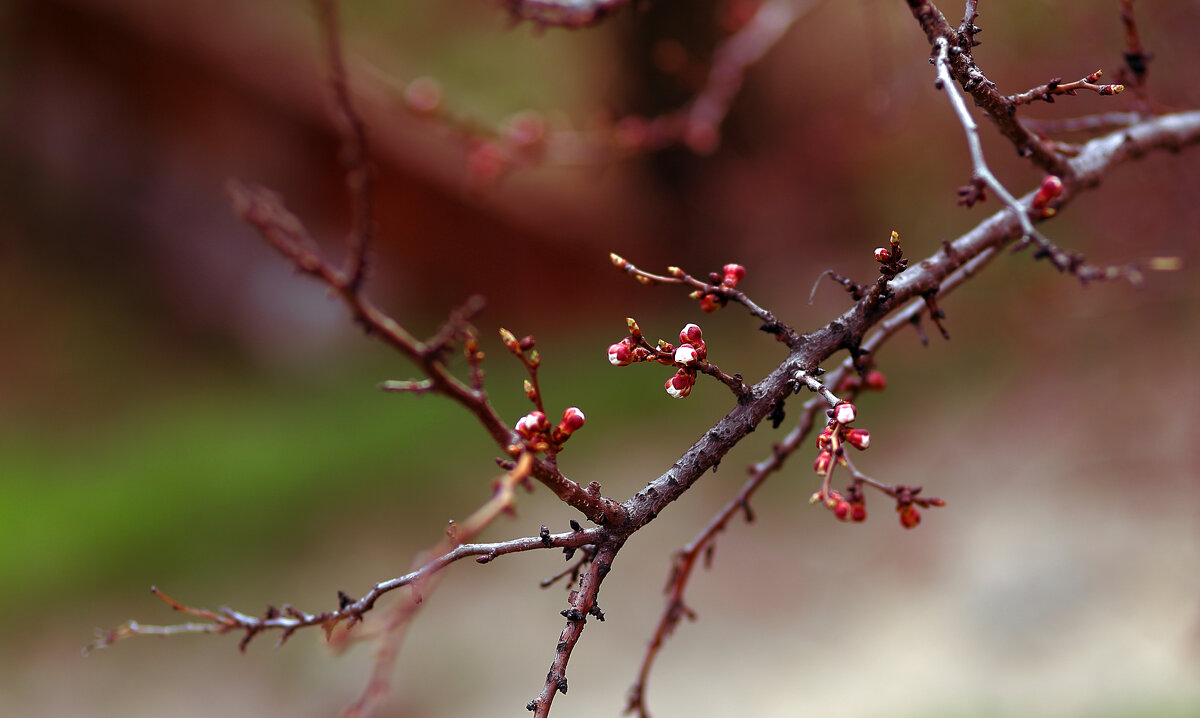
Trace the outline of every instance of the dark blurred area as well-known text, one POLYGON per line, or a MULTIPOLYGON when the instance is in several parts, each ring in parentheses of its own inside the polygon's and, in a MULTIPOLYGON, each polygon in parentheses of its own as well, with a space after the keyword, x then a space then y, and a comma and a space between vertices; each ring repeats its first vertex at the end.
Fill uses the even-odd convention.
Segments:
MULTIPOLYGON (((406 569, 415 553, 486 499, 495 467, 487 438, 448 402, 376 392, 379 380, 410 377, 411 367, 356 330, 339 303, 293 270, 233 214, 223 188, 232 177, 275 189, 335 259, 350 218, 315 18, 306 0, 10 0, 0 6, 0 471, 0 715, 333 716, 366 682, 370 650, 335 658, 301 635, 276 652, 262 639, 243 657, 229 637, 131 640, 81 660, 93 628, 175 619, 145 591, 152 583, 193 604, 251 609, 289 601, 315 611, 406 569)), ((1080 285, 1025 255, 1007 256, 944 303, 952 342, 900 336, 879 357, 891 386, 862 406, 875 440, 863 469, 893 483, 923 484, 950 503, 904 533, 881 501, 865 527, 842 526, 806 502, 815 485, 806 452, 763 491, 757 525, 732 527, 689 595, 702 620, 684 625, 663 653, 651 692, 655 716, 760 715, 1194 716, 1200 713, 1200 384, 1199 380, 1200 150, 1124 165, 1044 228, 1054 240, 1103 264, 1178 255, 1183 271, 1149 276, 1148 286, 1080 285)), ((868 281, 872 249, 899 230, 908 256, 925 257, 999 208, 992 200, 967 211, 954 201, 971 174, 962 130, 934 83, 925 39, 902 2, 816 2, 748 74, 714 153, 701 157, 680 147, 594 166, 524 168, 481 190, 468 182, 466 143, 406 110, 402 90, 414 77, 436 77, 452 110, 486 127, 536 108, 555 126, 596 127, 628 113, 650 116, 680 107, 703 80, 715 46, 753 1, 657 2, 582 32, 515 26, 487 2, 344 2, 345 46, 377 173, 377 228, 367 293, 420 336, 475 292, 489 300, 479 325, 495 404, 515 421, 526 409, 519 374, 494 338, 498 326, 538 337, 549 404, 582 406, 590 422, 563 458, 568 475, 623 499, 659 473, 730 406, 715 384, 673 403, 653 367, 611 368, 602 355, 635 315, 647 333, 670 339, 687 321, 702 323, 714 361, 755 381, 782 356, 736 309, 709 316, 671 288, 641 287, 609 265, 610 250, 653 272, 673 263, 699 275, 739 261, 750 296, 802 331, 821 326, 849 303, 832 282, 809 290, 825 268, 868 281)), ((413 627, 384 716, 475 716, 517 713, 539 685, 559 628, 562 596, 535 587, 560 564, 529 556, 453 572, 413 627)), ((609 621, 584 635, 561 711, 615 716, 658 615, 668 560, 742 484, 741 466, 766 456, 775 437, 762 430, 625 553, 605 589, 609 621)), ((1118 2, 1025 1, 982 6, 979 63, 1004 92, 1120 68, 1123 46, 1118 2)), ((1200 4, 1137 5, 1156 110, 1199 107, 1200 4)), ((491 540, 567 524, 571 512, 539 493, 522 498, 518 521, 497 524, 491 540)), ((981 118, 990 166, 1018 194, 1041 179, 981 118)), ((1056 118, 1129 108, 1130 98, 1083 94, 1021 109, 1029 117, 1056 118)))

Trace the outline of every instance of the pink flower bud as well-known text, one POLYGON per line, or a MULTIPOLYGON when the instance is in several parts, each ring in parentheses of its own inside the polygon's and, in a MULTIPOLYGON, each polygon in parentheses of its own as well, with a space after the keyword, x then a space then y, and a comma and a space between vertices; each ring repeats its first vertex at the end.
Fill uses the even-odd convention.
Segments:
POLYGON ((616 366, 626 366, 634 361, 634 353, 628 342, 622 341, 612 344, 608 349, 608 359, 610 363, 616 366))
POLYGON ((845 433, 845 440, 857 449, 861 450, 865 450, 869 447, 870 441, 870 435, 868 431, 864 429, 851 429, 845 433))
POLYGON ((848 402, 841 402, 834 409, 834 417, 837 422, 844 425, 852 423, 856 417, 856 409, 854 405, 848 402))
POLYGON ((693 323, 689 323, 681 331, 679 335, 681 343, 689 343, 693 345, 704 342, 701 328, 697 325, 693 323))
POLYGON ((723 304, 717 295, 711 294, 705 294, 700 298, 699 302, 701 310, 706 313, 712 313, 717 311, 723 304))
POLYGON ((682 370, 667 380, 664 387, 668 394, 674 398, 683 398, 689 395, 695 380, 694 375, 682 370))
POLYGON ((1063 188, 1063 184, 1060 178, 1055 175, 1046 175, 1039 189, 1035 194, 1032 201, 1032 205, 1035 210, 1045 210, 1049 202, 1062 194, 1063 188))
POLYGON ((866 386, 870 389, 876 391, 883 391, 887 385, 887 381, 884 374, 876 370, 871 370, 866 374, 865 379, 866 386))
POLYGON ((745 277, 746 271, 742 265, 732 263, 724 265, 723 270, 724 279, 723 284, 730 287, 734 287, 745 277))
POLYGON ((583 426, 586 419, 584 414, 578 407, 570 407, 563 411, 562 419, 559 425, 559 429, 569 435, 583 426))

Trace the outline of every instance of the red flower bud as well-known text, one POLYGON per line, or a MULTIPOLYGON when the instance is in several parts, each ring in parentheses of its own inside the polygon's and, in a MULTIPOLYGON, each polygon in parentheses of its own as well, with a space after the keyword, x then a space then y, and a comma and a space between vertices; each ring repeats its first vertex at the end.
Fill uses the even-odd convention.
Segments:
POLYGON ((695 375, 682 369, 666 381, 664 387, 668 394, 674 398, 684 398, 689 395, 695 380, 695 375))
POLYGON ((827 451, 831 449, 832 445, 832 439, 833 433, 828 425, 817 438, 817 447, 823 451, 827 451))
POLYGON ((860 450, 865 450, 869 447, 870 441, 870 435, 868 431, 864 429, 851 429, 845 433, 845 441, 860 450))
POLYGON ((1032 201, 1032 205, 1035 210, 1045 210, 1049 202, 1062 194, 1063 188, 1063 184, 1060 178, 1055 175, 1046 175, 1043 180, 1039 190, 1035 194, 1032 201))
POLYGON ((866 374, 865 379, 866 386, 870 389, 876 391, 881 391, 885 389, 887 385, 887 381, 884 374, 876 370, 871 370, 866 374))
POLYGON ((830 471, 833 458, 832 454, 828 451, 823 450, 818 455, 814 463, 814 470, 818 475, 825 476, 830 471))
POLYGON ((584 414, 578 407, 570 407, 564 410, 563 415, 558 428, 568 435, 581 428, 584 424, 586 419, 584 414))
POLYGON ((706 294, 700 298, 699 302, 701 310, 706 313, 712 313, 720 309, 723 303, 716 294, 706 294))
POLYGON ((921 517, 919 512, 915 506, 909 504, 904 506, 898 507, 899 513, 899 519, 902 526, 907 529, 911 529, 915 527, 920 523, 921 517))
POLYGON ((848 392, 859 387, 861 382, 858 376, 850 375, 845 377, 840 381, 835 389, 835 393, 839 393, 839 394, 848 392))
POLYGON ((742 265, 732 263, 726 264, 723 268, 723 276, 724 274, 723 284, 730 287, 735 287, 745 277, 746 271, 742 265))
POLYGON ((841 521, 848 521, 851 513, 851 507, 850 503, 843 499, 837 499, 832 508, 834 514, 837 519, 841 521))
POLYGON ((855 522, 862 522, 866 520, 867 514, 864 503, 859 502, 851 503, 850 519, 855 522))
POLYGON ((681 343, 689 343, 695 346, 696 344, 703 343, 703 337, 701 328, 697 325, 693 323, 688 323, 681 331, 679 335, 681 343))

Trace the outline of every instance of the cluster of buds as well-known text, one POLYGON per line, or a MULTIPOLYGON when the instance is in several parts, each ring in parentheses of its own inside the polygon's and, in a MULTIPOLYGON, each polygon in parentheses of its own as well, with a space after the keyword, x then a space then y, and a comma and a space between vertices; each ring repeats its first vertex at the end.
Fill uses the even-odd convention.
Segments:
POLYGON ((892 278, 904 271, 908 265, 908 260, 904 258, 900 243, 898 232, 892 230, 889 245, 876 248, 873 254, 874 258, 880 265, 880 274, 888 279, 892 278))
POLYGON ((860 489, 855 485, 851 485, 845 494, 836 490, 831 490, 827 493, 823 490, 815 492, 810 499, 810 503, 821 503, 831 510, 837 519, 844 522, 852 521, 861 523, 866 520, 867 516, 865 505, 865 500, 860 489))
POLYGON ((1051 201, 1057 198, 1062 194, 1064 187, 1062 180, 1058 176, 1050 174, 1044 177, 1041 185, 1032 200, 1032 208, 1036 215, 1043 218, 1048 218, 1054 216, 1057 210, 1049 205, 1051 201))
POLYGON ((690 323, 679 332, 679 346, 660 340, 654 349, 649 346, 635 320, 631 318, 626 320, 631 335, 609 346, 607 354, 609 362, 616 366, 623 366, 642 361, 656 361, 662 365, 678 367, 676 373, 663 385, 668 394, 675 398, 682 398, 689 395, 695 383, 698 366, 706 363, 707 349, 701 329, 698 325, 690 323))
MULTIPOLYGON (((724 265, 721 274, 715 273, 710 273, 709 280, 712 284, 734 289, 745 276, 746 272, 745 268, 739 264, 731 263, 724 265)), ((715 312, 725 304, 727 300, 723 294, 697 290, 691 293, 690 297, 699 301, 702 311, 709 313, 715 312)))
MULTIPOLYGON (((700 327, 690 322, 681 331, 679 335, 681 344, 673 350, 673 360, 679 367, 675 375, 668 379, 664 386, 667 393, 674 398, 683 398, 689 395, 696 379, 696 372, 695 365, 705 360, 707 351, 700 327)), ((665 344, 663 348, 669 351, 670 344, 665 344)))
POLYGON ((837 386, 836 390, 839 394, 866 388, 865 389, 873 391, 882 391, 886 389, 887 383, 886 377, 883 373, 876 370, 869 370, 862 377, 852 374, 845 377, 837 386))
POLYGON ((522 438, 529 449, 536 452, 545 451, 551 448, 559 449, 570 436, 585 424, 585 414, 578 407, 570 407, 563 411, 562 418, 558 425, 552 427, 544 412, 535 410, 521 418, 515 426, 516 433, 522 438))
POLYGON ((898 486, 895 491, 896 505, 900 523, 904 528, 909 529, 916 527, 922 521, 918 506, 926 508, 944 506, 945 502, 938 498, 920 498, 916 495, 921 491, 921 487, 898 486))
POLYGON ((870 435, 868 430, 848 427, 856 418, 856 407, 848 402, 841 402, 834 407, 830 421, 817 439, 819 453, 814 463, 814 469, 818 475, 828 476, 831 471, 835 456, 839 464, 846 465, 842 455, 841 445, 847 443, 859 450, 866 450, 870 444, 870 435))

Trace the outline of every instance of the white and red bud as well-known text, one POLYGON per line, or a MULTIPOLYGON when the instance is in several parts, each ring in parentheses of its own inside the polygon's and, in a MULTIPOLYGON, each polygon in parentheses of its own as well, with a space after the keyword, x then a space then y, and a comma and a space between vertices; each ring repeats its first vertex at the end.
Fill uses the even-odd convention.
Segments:
POLYGON ((615 253, 610 253, 610 260, 617 268, 622 269, 626 269, 629 265, 628 261, 619 255, 615 253))
POLYGON ((698 353, 694 347, 690 344, 683 344, 675 351, 674 356, 675 362, 685 365, 689 365, 698 360, 698 353))
POLYGON ((556 430, 565 437, 570 435, 584 425, 586 418, 583 412, 578 407, 569 407, 563 411, 562 418, 556 430))
POLYGON ((701 328, 697 325, 693 323, 688 323, 681 331, 679 335, 681 343, 689 343, 695 345, 703 343, 703 336, 701 328))
POLYGON ((852 429, 844 433, 845 441, 857 449, 862 450, 866 450, 870 444, 870 435, 868 431, 864 429, 852 429))
POLYGON ((625 366, 635 361, 634 348, 628 340, 623 340, 613 344, 608 349, 608 359, 610 363, 616 366, 625 366))
POLYGON ((520 419, 517 423, 515 429, 518 434, 527 440, 531 440, 538 435, 543 433, 551 427, 544 413, 540 411, 533 411, 520 419))
POLYGON ((856 417, 856 409, 854 405, 848 402, 841 402, 834 407, 834 419, 839 423, 845 425, 852 424, 856 417))
POLYGON ((883 247, 879 247, 874 250, 874 258, 877 262, 884 263, 891 260, 892 256, 890 249, 883 247))
POLYGON ((667 393, 674 398, 684 398, 689 395, 695 382, 695 374, 682 369, 666 381, 664 387, 667 393))

